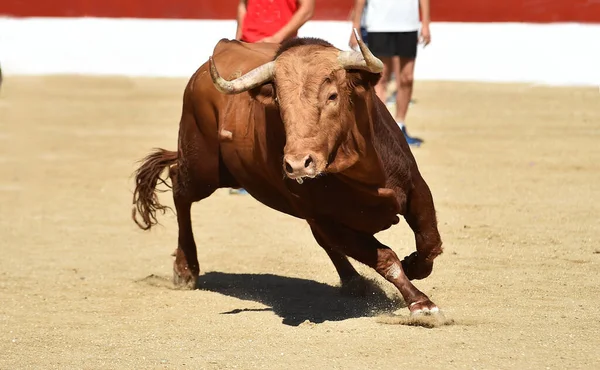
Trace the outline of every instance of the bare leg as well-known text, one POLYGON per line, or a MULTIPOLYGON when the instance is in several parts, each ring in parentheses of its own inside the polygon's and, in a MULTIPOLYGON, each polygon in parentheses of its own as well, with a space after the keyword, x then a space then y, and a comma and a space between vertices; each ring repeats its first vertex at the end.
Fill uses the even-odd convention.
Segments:
POLYGON ((437 306, 423 293, 416 288, 410 281, 405 274, 402 265, 395 252, 388 247, 379 242, 373 235, 363 234, 342 226, 328 222, 319 222, 315 226, 319 233, 337 250, 369 266, 374 269, 387 280, 396 286, 408 306, 409 310, 412 314, 424 312, 434 312, 438 311, 437 306))
POLYGON ((399 58, 399 63, 394 63, 397 87, 396 106, 396 121, 404 123, 405 122, 408 109, 412 96, 414 81, 414 77, 415 59, 411 58, 399 58))
POLYGON ((409 145, 420 146, 423 141, 421 138, 409 136, 405 123, 408 108, 412 97, 413 85, 413 79, 415 59, 411 58, 403 58, 401 57, 398 64, 395 64, 396 69, 394 73, 398 76, 397 81, 396 110, 396 121, 402 130, 406 140, 409 145))
POLYGON ((380 79, 375 87, 376 94, 382 102, 386 103, 386 98, 387 84, 389 80, 392 69, 392 58, 388 57, 382 57, 379 59, 383 62, 384 66, 381 79, 380 79))
MULTIPOLYGON (((392 89, 388 89, 389 94, 388 99, 389 101, 391 96, 392 97, 394 102, 395 102, 397 95, 399 83, 399 79, 400 61, 398 56, 394 56, 392 59, 392 70, 391 74, 394 76, 394 80, 393 84, 389 84, 391 88, 392 89)), ((391 81, 391 76, 390 79, 391 81)))

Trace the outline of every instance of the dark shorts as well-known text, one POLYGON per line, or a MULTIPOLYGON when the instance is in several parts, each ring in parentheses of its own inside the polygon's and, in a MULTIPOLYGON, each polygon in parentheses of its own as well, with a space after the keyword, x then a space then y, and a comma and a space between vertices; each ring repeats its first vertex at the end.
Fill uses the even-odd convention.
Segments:
POLYGON ((371 52, 377 57, 388 57, 397 56, 405 58, 416 58, 418 41, 418 31, 411 32, 368 32, 368 46, 371 52))

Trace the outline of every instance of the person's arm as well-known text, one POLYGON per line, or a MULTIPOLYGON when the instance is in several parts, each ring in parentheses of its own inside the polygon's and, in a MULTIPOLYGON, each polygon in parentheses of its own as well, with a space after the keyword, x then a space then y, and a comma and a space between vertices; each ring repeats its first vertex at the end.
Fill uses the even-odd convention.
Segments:
MULTIPOLYGON (((355 28, 360 31, 361 25, 361 21, 366 1, 367 0, 355 0, 354 9, 352 15, 352 28, 355 28)), ((358 44, 353 32, 353 30, 351 30, 349 45, 351 48, 355 48, 358 44)))
POLYGON ((273 36, 262 39, 261 42, 271 42, 280 43, 295 34, 307 21, 311 19, 314 13, 315 4, 315 0, 298 0, 298 8, 290 20, 278 31, 273 36))
POLYGON ((354 5, 350 10, 349 15, 347 20, 351 22, 353 21, 355 10, 354 5))
POLYGON ((237 22, 236 39, 240 41, 242 34, 242 26, 244 18, 246 14, 247 8, 247 3, 246 5, 247 0, 240 0, 238 4, 237 11, 237 22))
POLYGON ((429 25, 430 25, 430 0, 419 0, 420 4, 421 12, 421 25, 422 23, 421 33, 420 37, 425 46, 431 42, 431 37, 429 25))

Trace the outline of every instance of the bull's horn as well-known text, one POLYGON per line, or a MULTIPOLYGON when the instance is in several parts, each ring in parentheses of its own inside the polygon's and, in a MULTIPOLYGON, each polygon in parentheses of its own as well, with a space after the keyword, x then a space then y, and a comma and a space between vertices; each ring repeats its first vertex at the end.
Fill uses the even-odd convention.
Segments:
POLYGON ((360 69, 375 73, 379 73, 383 71, 383 62, 372 54, 360 37, 356 28, 354 28, 353 31, 359 46, 360 52, 352 50, 353 51, 340 51, 338 57, 339 63, 346 69, 360 69))
POLYGON ((274 61, 271 61, 262 65, 235 79, 230 81, 223 79, 219 74, 215 65, 213 58, 209 56, 210 72, 212 80, 216 88, 221 92, 227 94, 235 94, 250 90, 273 79, 275 69, 275 65, 274 61))

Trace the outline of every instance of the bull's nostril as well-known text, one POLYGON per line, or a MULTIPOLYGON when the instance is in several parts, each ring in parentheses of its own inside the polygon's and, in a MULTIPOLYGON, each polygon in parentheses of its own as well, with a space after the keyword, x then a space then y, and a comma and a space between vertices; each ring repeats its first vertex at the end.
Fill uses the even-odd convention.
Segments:
POLYGON ((285 168, 286 172, 291 173, 293 172, 293 169, 291 165, 286 161, 285 164, 285 168))
POLYGON ((313 161, 312 156, 307 156, 309 157, 305 160, 304 167, 307 168, 311 165, 313 161))

